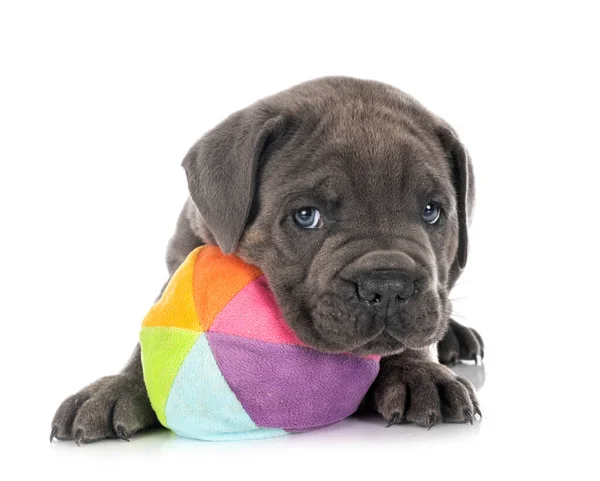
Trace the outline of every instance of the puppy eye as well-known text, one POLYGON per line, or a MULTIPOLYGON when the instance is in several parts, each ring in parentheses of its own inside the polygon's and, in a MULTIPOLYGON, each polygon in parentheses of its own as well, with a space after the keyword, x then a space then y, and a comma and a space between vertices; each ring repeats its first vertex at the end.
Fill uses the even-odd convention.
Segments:
POLYGON ((322 224, 320 212, 314 207, 304 207, 296 211, 295 211, 293 216, 295 224, 299 227, 305 229, 313 229, 320 228, 322 224))
POLYGON ((439 219, 441 214, 441 209, 439 205, 435 202, 429 202, 424 209, 422 213, 422 217, 424 221, 428 224, 432 225, 436 223, 439 219))

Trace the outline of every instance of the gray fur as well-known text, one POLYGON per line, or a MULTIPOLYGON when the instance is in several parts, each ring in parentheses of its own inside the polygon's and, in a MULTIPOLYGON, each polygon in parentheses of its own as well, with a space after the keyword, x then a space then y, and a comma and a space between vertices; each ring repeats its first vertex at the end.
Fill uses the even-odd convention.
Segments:
MULTIPOLYGON (((235 113, 206 134, 191 148, 183 161, 190 193, 168 247, 167 260, 170 275, 194 248, 205 243, 216 244, 226 253, 234 252, 263 270, 288 324, 304 342, 322 351, 383 355, 380 376, 368 397, 383 416, 394 423, 406 421, 429 427, 439 421, 465 422, 479 411, 471 385, 423 353, 441 339, 439 359, 449 363, 482 355, 484 346, 478 334, 449 319, 451 307, 447 296, 467 262, 468 230, 474 199, 474 181, 471 161, 453 129, 403 92, 382 83, 332 76, 311 81, 264 99, 235 113), (293 224, 293 211, 308 206, 316 206, 322 214, 322 228, 304 231, 293 224), (385 296, 385 306, 365 302, 364 286, 377 290, 382 282, 391 293, 404 292, 406 297, 385 296), (443 218, 433 227, 421 221, 421 210, 432 199, 443 205, 443 218)), ((62 403, 53 421, 52 436, 84 442, 115 436, 128 437, 139 429, 155 424, 143 386, 138 347, 128 367, 121 374, 98 381, 62 403)))

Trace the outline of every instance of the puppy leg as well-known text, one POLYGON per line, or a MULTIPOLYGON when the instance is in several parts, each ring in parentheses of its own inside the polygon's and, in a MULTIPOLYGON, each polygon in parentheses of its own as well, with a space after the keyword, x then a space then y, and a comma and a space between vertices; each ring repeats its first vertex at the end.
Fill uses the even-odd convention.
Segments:
POLYGON ((380 373, 373 386, 371 395, 376 409, 391 425, 406 422, 429 428, 441 422, 452 423, 472 422, 475 414, 481 415, 474 389, 470 382, 458 376, 446 367, 432 360, 428 352, 416 351, 407 351, 398 355, 382 358, 380 373))
POLYGON ((471 328, 466 327, 451 319, 448 330, 443 338, 438 344, 438 354, 439 362, 449 365, 452 365, 461 360, 470 360, 478 362, 484 357, 484 345, 483 340, 477 331, 471 328))
MULTIPOLYGON (((101 378, 65 400, 58 409, 52 422, 50 439, 73 440, 78 444, 92 442, 107 438, 119 437, 126 440, 137 431, 157 424, 157 419, 149 401, 143 377, 139 343, 125 367, 120 374, 101 378)), ((190 208, 187 203, 178 220, 175 233, 169 243, 167 254, 167 263, 170 276, 191 251, 203 242, 195 235, 188 215, 190 208)))

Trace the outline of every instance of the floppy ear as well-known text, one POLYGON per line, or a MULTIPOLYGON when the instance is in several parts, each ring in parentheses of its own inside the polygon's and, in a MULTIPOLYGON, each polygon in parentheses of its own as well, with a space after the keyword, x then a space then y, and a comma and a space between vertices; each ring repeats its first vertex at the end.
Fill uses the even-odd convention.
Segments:
POLYGON ((458 138, 454 131, 447 125, 442 125, 438 130, 438 135, 450 161, 453 175, 457 199, 458 216, 459 226, 459 243, 455 261, 460 269, 464 268, 467 262, 468 246, 468 227, 470 223, 474 201, 475 188, 473 170, 469 156, 465 148, 458 138))
POLYGON ((188 152, 182 163, 187 175, 189 192, 201 216, 221 250, 228 255, 235 250, 246 224, 254 195, 257 170, 260 158, 269 143, 283 127, 283 116, 269 116, 263 111, 251 107, 233 114, 216 127, 204 135, 188 152))

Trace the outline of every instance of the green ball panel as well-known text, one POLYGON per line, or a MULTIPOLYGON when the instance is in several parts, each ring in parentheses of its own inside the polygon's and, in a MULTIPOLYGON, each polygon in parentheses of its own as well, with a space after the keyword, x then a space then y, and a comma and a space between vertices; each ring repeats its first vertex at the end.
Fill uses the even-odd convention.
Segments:
POLYGON ((165 409, 171 387, 183 362, 201 334, 200 332, 171 327, 146 327, 141 330, 140 336, 141 352, 144 378, 151 404, 159 420, 163 426, 167 427, 165 409))

